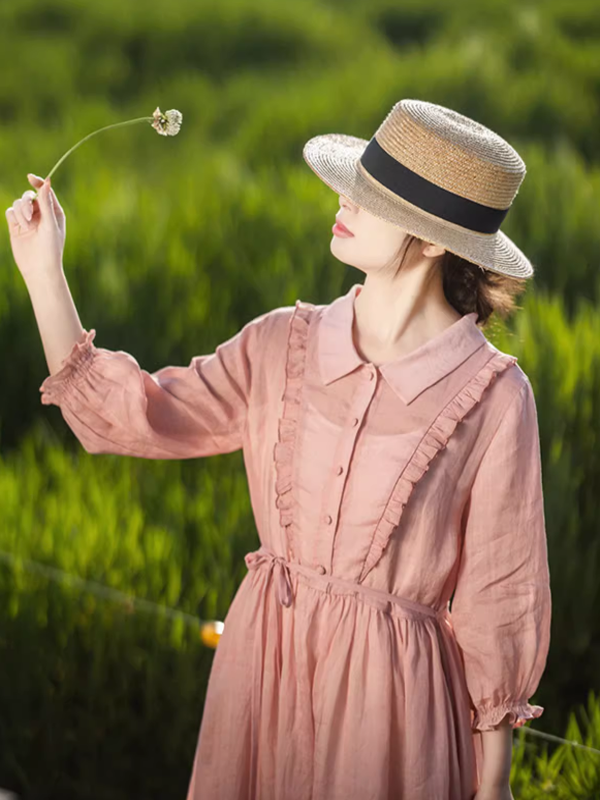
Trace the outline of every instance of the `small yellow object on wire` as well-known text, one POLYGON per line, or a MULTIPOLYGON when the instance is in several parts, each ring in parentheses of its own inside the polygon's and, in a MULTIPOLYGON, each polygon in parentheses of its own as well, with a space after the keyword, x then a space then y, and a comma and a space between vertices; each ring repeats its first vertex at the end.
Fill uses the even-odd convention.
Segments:
POLYGON ((219 640, 224 628, 224 623, 220 621, 209 621, 201 623, 200 629, 200 637, 202 642, 207 646, 216 649, 219 640))

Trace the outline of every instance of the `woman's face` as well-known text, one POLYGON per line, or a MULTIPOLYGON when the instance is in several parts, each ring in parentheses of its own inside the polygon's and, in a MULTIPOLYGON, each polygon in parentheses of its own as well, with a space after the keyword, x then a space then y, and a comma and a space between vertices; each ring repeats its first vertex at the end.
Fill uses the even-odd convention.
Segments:
MULTIPOLYGON (((366 273, 392 274, 397 268, 397 258, 399 250, 408 234, 398 226, 377 217, 353 203, 350 199, 340 194, 340 209, 336 217, 353 235, 352 237, 333 234, 330 246, 332 254, 342 262, 355 267, 366 273)), ((445 252, 443 248, 432 244, 423 244, 423 255, 434 257, 439 256, 445 252)))

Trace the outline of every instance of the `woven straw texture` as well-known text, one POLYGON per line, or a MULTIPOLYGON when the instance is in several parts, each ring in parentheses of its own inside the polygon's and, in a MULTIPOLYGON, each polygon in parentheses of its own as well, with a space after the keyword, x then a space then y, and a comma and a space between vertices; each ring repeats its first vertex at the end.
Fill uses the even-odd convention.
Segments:
MULTIPOLYGON (((525 163, 513 147, 492 130, 457 112, 439 105, 418 100, 406 99, 396 103, 375 133, 378 144, 400 163, 435 184, 462 197, 496 209, 509 209, 526 174, 525 163)), ((440 218, 400 197, 370 175, 359 160, 370 140, 346 134, 331 133, 314 136, 304 144, 303 157, 309 166, 329 187, 353 201, 359 207, 431 243, 439 245, 471 262, 495 272, 521 279, 530 278, 534 273, 533 264, 502 230, 489 234, 477 232, 440 218)))

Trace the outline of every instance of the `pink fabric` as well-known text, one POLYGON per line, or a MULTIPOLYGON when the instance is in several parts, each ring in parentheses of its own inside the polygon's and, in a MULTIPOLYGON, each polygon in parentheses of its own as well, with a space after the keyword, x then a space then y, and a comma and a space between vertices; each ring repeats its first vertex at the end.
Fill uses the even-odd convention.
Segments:
POLYGON ((357 285, 329 305, 282 307, 258 317, 209 355, 195 356, 188 366, 167 366, 150 375, 129 353, 94 347, 95 330, 85 331, 59 372, 42 383, 42 402, 59 405, 65 420, 88 453, 118 453, 143 458, 192 458, 243 449, 260 547, 245 556, 248 569, 228 611, 211 672, 187 800, 471 800, 478 788, 483 756, 480 731, 492 729, 508 713, 513 728, 543 714, 542 706, 529 704, 544 671, 550 640, 551 601, 537 416, 531 384, 515 358, 492 346, 469 313, 408 355, 377 368, 361 360, 351 338, 357 285))

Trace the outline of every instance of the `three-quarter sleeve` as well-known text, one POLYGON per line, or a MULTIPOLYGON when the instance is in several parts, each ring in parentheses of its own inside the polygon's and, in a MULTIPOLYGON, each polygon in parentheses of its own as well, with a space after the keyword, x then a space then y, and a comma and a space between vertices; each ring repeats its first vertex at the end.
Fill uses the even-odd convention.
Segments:
POLYGON ((64 419, 86 451, 93 454, 108 453, 152 459, 185 459, 235 451, 242 448, 250 397, 256 366, 256 332, 264 315, 244 326, 237 334, 217 347, 213 354, 193 356, 188 366, 165 366, 152 374, 141 368, 135 358, 125 351, 113 351, 93 345, 96 330, 85 331, 57 372, 47 377, 40 387, 41 403, 59 405, 64 419))
POLYGON ((530 382, 526 376, 525 383, 512 399, 480 463, 465 511, 461 556, 450 616, 456 639, 463 656, 467 686, 474 712, 472 730, 495 730, 508 713, 512 728, 522 727, 527 720, 540 717, 544 707, 528 703, 539 683, 545 668, 550 641, 551 597, 543 500, 540 444, 536 405, 530 382))

